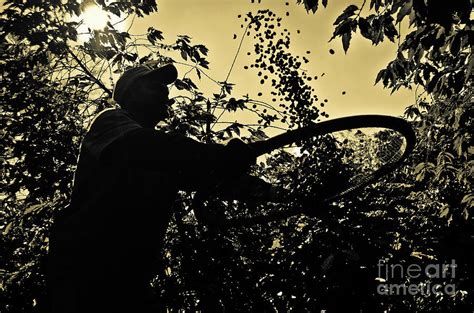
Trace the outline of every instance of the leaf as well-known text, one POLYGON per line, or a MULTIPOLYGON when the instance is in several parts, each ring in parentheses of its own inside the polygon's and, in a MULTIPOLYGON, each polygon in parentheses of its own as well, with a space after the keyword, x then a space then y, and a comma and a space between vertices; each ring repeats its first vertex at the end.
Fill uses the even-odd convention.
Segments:
POLYGON ((144 64, 145 63, 150 62, 151 54, 149 54, 145 56, 140 58, 139 61, 140 64, 144 64))
POLYGON ((370 5, 370 9, 374 8, 375 6, 375 10, 378 12, 381 5, 381 0, 371 0, 370 5))
MULTIPOLYGON (((214 93, 213 96, 214 100, 218 101, 219 100, 223 99, 225 96, 226 95, 214 93)), ((208 102, 208 105, 210 105, 210 102, 208 102)))
POLYGON ((454 148, 457 153, 459 157, 462 156, 463 152, 463 146, 464 138, 461 136, 457 136, 454 141, 454 148))
POLYGON ((252 137, 250 138, 257 140, 263 140, 268 139, 268 135, 264 132, 262 130, 258 129, 249 128, 248 130, 251 134, 252 137))
POLYGON ((350 45, 351 36, 351 32, 347 32, 342 35, 342 40, 344 52, 347 53, 347 51, 350 45))
POLYGON ((174 86, 179 90, 191 90, 190 86, 185 81, 178 79, 176 79, 174 83, 174 86))
POLYGON ((472 208, 474 204, 474 193, 469 193, 471 194, 467 194, 462 198, 461 203, 464 204, 465 204, 472 208))
POLYGON ((161 31, 158 30, 152 27, 149 27, 148 29, 147 38, 150 42, 150 43, 154 44, 157 40, 163 40, 164 38, 161 31))
POLYGON ((368 39, 372 39, 371 32, 370 34, 369 28, 370 30, 370 25, 367 19, 360 17, 358 20, 358 25, 362 36, 368 39))
POLYGON ((358 8, 356 5, 349 5, 343 12, 341 15, 339 15, 333 24, 333 25, 337 25, 341 22, 345 20, 349 17, 353 15, 354 15, 355 11, 359 9, 358 8))
POLYGON ((357 22, 356 21, 352 19, 348 19, 350 20, 346 20, 340 24, 336 27, 330 41, 332 40, 338 36, 342 36, 344 34, 352 31, 352 25, 357 22))
POLYGON ((415 168, 413 173, 416 174, 417 174, 416 179, 418 181, 422 181, 427 173, 430 172, 434 172, 435 165, 433 163, 429 162, 420 162, 415 168))
POLYGON ((378 83, 382 78, 385 74, 385 71, 387 70, 380 70, 377 75, 374 85, 378 83))
POLYGON ((447 217, 450 211, 449 206, 445 204, 444 204, 440 210, 440 217, 447 217))
POLYGON ((239 126, 240 128, 239 124, 234 124, 235 126, 233 129, 237 136, 240 136, 240 130, 239 126))
POLYGON ((136 53, 125 53, 124 55, 123 53, 123 57, 127 60, 131 62, 135 62, 138 57, 138 54, 136 53))
POLYGON ((232 91, 234 84, 232 83, 225 82, 221 82, 222 86, 223 87, 221 87, 223 91, 227 94, 230 94, 232 91))
POLYGON ((409 118, 417 117, 421 116, 421 114, 418 108, 417 108, 413 105, 409 105, 405 110, 404 115, 408 117, 409 118))
POLYGON ((183 79, 183 83, 184 81, 190 88, 191 89, 197 89, 197 87, 194 83, 190 78, 187 77, 183 79))
POLYGON ((310 11, 312 11, 314 13, 316 12, 318 8, 318 4, 319 0, 303 0, 305 6, 305 10, 309 12, 310 11))
POLYGON ((110 12, 119 17, 120 17, 121 13, 119 9, 115 7, 111 6, 107 7, 103 7, 106 9, 110 12))
POLYGON ((402 21, 405 16, 409 14, 412 8, 412 1, 407 1, 404 6, 400 9, 397 15, 396 22, 398 23, 402 21))
POLYGON ((202 45, 195 45, 194 48, 199 50, 203 55, 207 55, 208 53, 208 48, 206 46, 202 45))
POLYGON ((434 75, 432 79, 428 83, 426 88, 428 92, 432 92, 435 88, 436 85, 443 74, 444 73, 439 72, 438 73, 434 75))
POLYGON ((425 163, 423 162, 421 163, 420 163, 416 166, 414 170, 414 174, 416 174, 422 171, 425 167, 425 163))
POLYGON ((469 213, 468 208, 464 208, 462 212, 462 216, 463 216, 465 220, 468 220, 469 216, 469 213))
POLYGON ((37 211, 43 207, 43 204, 35 204, 37 205, 33 205, 25 209, 24 214, 25 215, 32 213, 37 211))
POLYGON ((458 32, 454 37, 452 41, 451 42, 450 48, 450 52, 453 56, 457 57, 460 50, 461 44, 462 32, 458 32))
POLYGON ((440 164, 453 163, 454 158, 455 159, 454 155, 448 152, 444 151, 442 152, 440 152, 437 157, 437 163, 440 164))
POLYGON ((428 259, 433 259, 431 260, 435 259, 435 257, 431 255, 426 254, 418 251, 414 251, 409 255, 415 257, 419 259, 427 258, 428 259))
POLYGON ((119 63, 121 62, 123 58, 122 54, 118 54, 112 59, 111 64, 119 63))
POLYGON ((7 224, 2 234, 5 236, 8 235, 8 234, 12 228, 13 224, 13 222, 11 222, 7 224))
POLYGON ((384 30, 384 34, 388 37, 390 41, 394 42, 394 38, 398 35, 398 32, 395 27, 393 23, 393 18, 390 16, 389 16, 383 20, 384 30))

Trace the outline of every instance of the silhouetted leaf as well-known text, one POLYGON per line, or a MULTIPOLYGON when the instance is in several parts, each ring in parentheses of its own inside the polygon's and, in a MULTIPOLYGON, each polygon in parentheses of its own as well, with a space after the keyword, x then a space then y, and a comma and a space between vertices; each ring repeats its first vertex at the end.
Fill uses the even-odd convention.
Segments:
POLYGON ((157 40, 160 41, 164 39, 162 32, 152 27, 149 27, 147 31, 147 39, 151 42, 149 43, 155 44, 157 40))
POLYGON ((371 33, 369 31, 370 25, 365 18, 361 17, 358 20, 358 25, 362 36, 363 36, 368 39, 372 39, 371 33))
POLYGON ((355 5, 349 5, 343 12, 341 15, 339 15, 333 24, 333 25, 337 25, 348 18, 349 17, 354 15, 356 10, 358 10, 358 7, 355 5))
POLYGON ((385 35, 389 38, 390 41, 394 42, 394 38, 398 35, 398 33, 394 25, 393 24, 393 19, 391 16, 387 16, 383 21, 384 25, 384 31, 385 35))
POLYGON ((405 16, 409 14, 412 9, 412 1, 406 1, 402 8, 399 10, 397 15, 396 22, 397 23, 401 22, 405 16))
POLYGON ((378 73, 374 84, 377 84, 382 78, 385 74, 385 70, 380 70, 378 73))
POLYGON ((351 38, 351 32, 347 32, 342 35, 342 40, 344 52, 346 53, 349 47, 351 38))
POLYGON ((461 44, 462 34, 463 36, 462 32, 458 32, 457 34, 453 36, 450 47, 450 51, 452 55, 457 56, 460 50, 461 44))

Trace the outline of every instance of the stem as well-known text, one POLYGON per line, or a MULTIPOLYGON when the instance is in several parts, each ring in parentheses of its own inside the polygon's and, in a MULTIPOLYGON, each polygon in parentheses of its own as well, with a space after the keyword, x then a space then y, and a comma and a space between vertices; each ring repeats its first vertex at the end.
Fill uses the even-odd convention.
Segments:
POLYGON ((401 39, 401 20, 398 24, 398 49, 400 49, 401 39))
POLYGON ((357 13, 356 19, 359 18, 362 11, 366 3, 366 0, 364 0, 362 4, 360 9, 359 10, 358 15, 357 13))
MULTIPOLYGON (((206 123, 206 143, 210 143, 211 124, 211 122, 209 119, 206 123)), ((210 101, 207 101, 207 103, 206 110, 208 114, 211 114, 211 105, 210 101)))
POLYGON ((71 55, 81 68, 94 82, 96 84, 107 93, 109 97, 112 97, 112 92, 98 79, 93 75, 90 71, 81 61, 67 45, 66 48, 70 55, 71 55))
POLYGON ((220 83, 216 80, 209 76, 203 69, 196 65, 191 65, 187 63, 176 61, 174 63, 187 66, 192 67, 193 70, 195 68, 200 70, 201 74, 205 76, 210 80, 220 86, 221 86, 221 83, 220 83))
MULTIPOLYGON (((215 122, 213 123, 212 128, 213 128, 225 112, 226 111, 225 108, 223 110, 217 118, 215 122)), ((213 114, 215 111, 214 109, 213 114)))
POLYGON ((225 82, 227 82, 229 78, 234 66, 239 53, 242 46, 245 35, 247 33, 248 29, 252 22, 248 23, 242 35, 237 51, 235 55, 232 63, 228 73, 226 77, 225 82))

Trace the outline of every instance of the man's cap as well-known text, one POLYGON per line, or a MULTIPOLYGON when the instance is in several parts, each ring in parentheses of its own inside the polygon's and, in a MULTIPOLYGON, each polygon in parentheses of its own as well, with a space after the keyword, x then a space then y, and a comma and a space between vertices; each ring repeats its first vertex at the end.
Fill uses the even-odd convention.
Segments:
POLYGON ((132 68, 124 72, 118 80, 115 85, 113 93, 113 98, 117 103, 122 104, 125 96, 132 85, 138 78, 145 77, 158 83, 162 83, 163 85, 167 85, 173 83, 177 79, 178 75, 177 70, 173 64, 168 64, 161 67, 155 68, 146 65, 142 65, 137 67, 132 68))

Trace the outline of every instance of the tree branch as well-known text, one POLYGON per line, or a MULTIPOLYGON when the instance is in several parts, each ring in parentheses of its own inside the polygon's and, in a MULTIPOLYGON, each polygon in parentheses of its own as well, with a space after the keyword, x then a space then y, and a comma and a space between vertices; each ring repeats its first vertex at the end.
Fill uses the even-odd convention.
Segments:
POLYGON ((109 97, 112 97, 112 92, 98 79, 93 75, 90 71, 81 61, 74 53, 70 48, 66 46, 66 48, 69 53, 74 59, 85 73, 91 78, 92 78, 93 82, 96 84, 107 93, 109 97))

